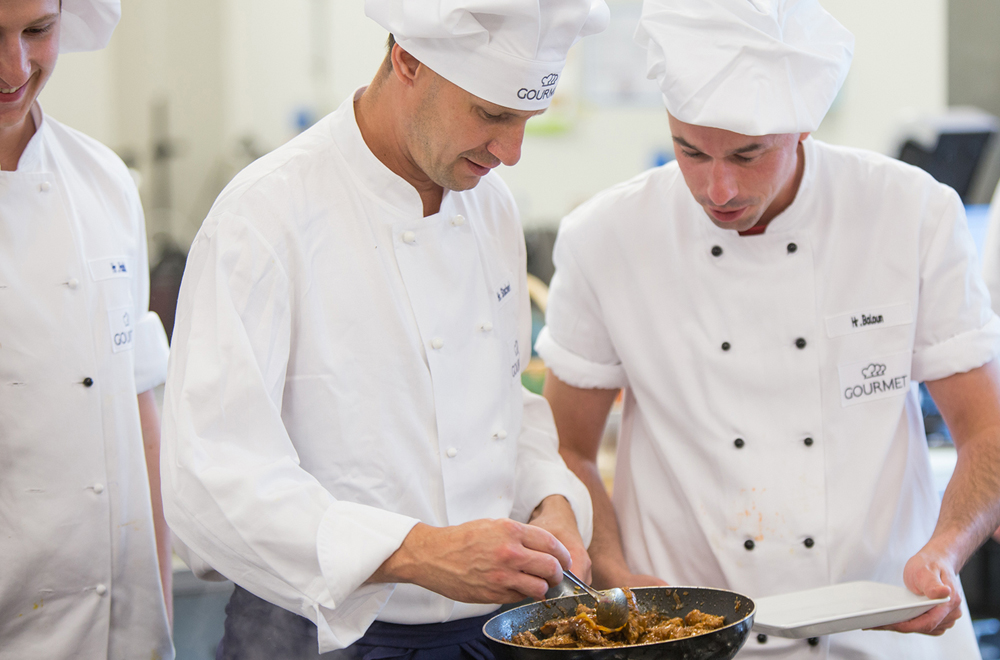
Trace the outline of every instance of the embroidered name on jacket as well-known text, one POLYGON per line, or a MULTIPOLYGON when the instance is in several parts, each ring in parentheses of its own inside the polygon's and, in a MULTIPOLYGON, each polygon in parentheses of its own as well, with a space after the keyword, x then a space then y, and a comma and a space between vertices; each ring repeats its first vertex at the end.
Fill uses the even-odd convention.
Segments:
POLYGON ((94 281, 99 281, 114 278, 127 278, 131 276, 134 269, 133 260, 127 257, 106 257, 90 260, 88 264, 91 276, 94 281))
POLYGON ((826 318, 827 335, 831 338, 879 328, 902 325, 912 322, 914 318, 911 307, 908 303, 897 303, 850 312, 826 318))
POLYGON ((910 353, 903 352, 874 359, 839 366, 841 401, 843 407, 903 394, 909 390, 910 353))
POLYGON ((507 283, 499 288, 496 293, 498 303, 503 302, 511 291, 511 284, 507 283))

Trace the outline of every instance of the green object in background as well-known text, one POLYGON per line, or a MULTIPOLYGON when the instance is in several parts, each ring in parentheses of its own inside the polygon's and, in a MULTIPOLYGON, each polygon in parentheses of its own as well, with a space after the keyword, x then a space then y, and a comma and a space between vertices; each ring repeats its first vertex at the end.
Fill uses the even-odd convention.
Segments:
POLYGON ((521 376, 522 383, 525 388, 534 393, 541 396, 545 378, 545 371, 535 372, 524 371, 521 376))

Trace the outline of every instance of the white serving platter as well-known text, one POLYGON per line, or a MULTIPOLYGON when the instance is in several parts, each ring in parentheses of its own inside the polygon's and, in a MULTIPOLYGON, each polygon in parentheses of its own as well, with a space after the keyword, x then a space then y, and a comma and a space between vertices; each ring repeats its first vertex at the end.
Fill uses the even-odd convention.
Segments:
POLYGON ((781 637, 800 639, 897 623, 911 619, 948 600, 944 598, 934 600, 915 595, 903 587, 873 582, 860 581, 839 584, 781 595, 755 598, 756 612, 753 627, 755 632, 781 637))

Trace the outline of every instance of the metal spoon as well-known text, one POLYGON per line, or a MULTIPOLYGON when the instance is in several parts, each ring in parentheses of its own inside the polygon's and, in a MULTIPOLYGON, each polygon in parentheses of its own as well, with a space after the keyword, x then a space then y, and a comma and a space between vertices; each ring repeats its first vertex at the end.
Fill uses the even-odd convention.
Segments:
POLYGON ((584 582, 567 569, 563 569, 563 575, 591 596, 596 601, 596 616, 598 624, 612 630, 617 630, 621 628, 627 623, 628 613, 628 607, 626 595, 621 588, 615 588, 598 592, 584 582))

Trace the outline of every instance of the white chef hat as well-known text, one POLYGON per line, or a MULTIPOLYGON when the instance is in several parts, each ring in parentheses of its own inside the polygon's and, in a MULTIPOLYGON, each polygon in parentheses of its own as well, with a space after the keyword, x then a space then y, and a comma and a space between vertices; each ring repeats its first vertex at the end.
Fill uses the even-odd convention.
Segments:
POLYGON ((818 0, 645 0, 635 40, 647 48, 647 76, 658 81, 668 111, 683 122, 751 135, 810 132, 818 128, 847 75, 853 54, 854 36, 821 7, 818 0))
POLYGON ((62 5, 60 35, 60 53, 99 50, 106 46, 120 18, 120 0, 63 0, 62 5))
POLYGON ((549 105, 570 47, 582 37, 599 32, 607 26, 611 16, 604 0, 366 0, 366 14, 390 32, 401 47, 441 76, 474 95, 501 106, 528 111, 544 109, 549 105))

